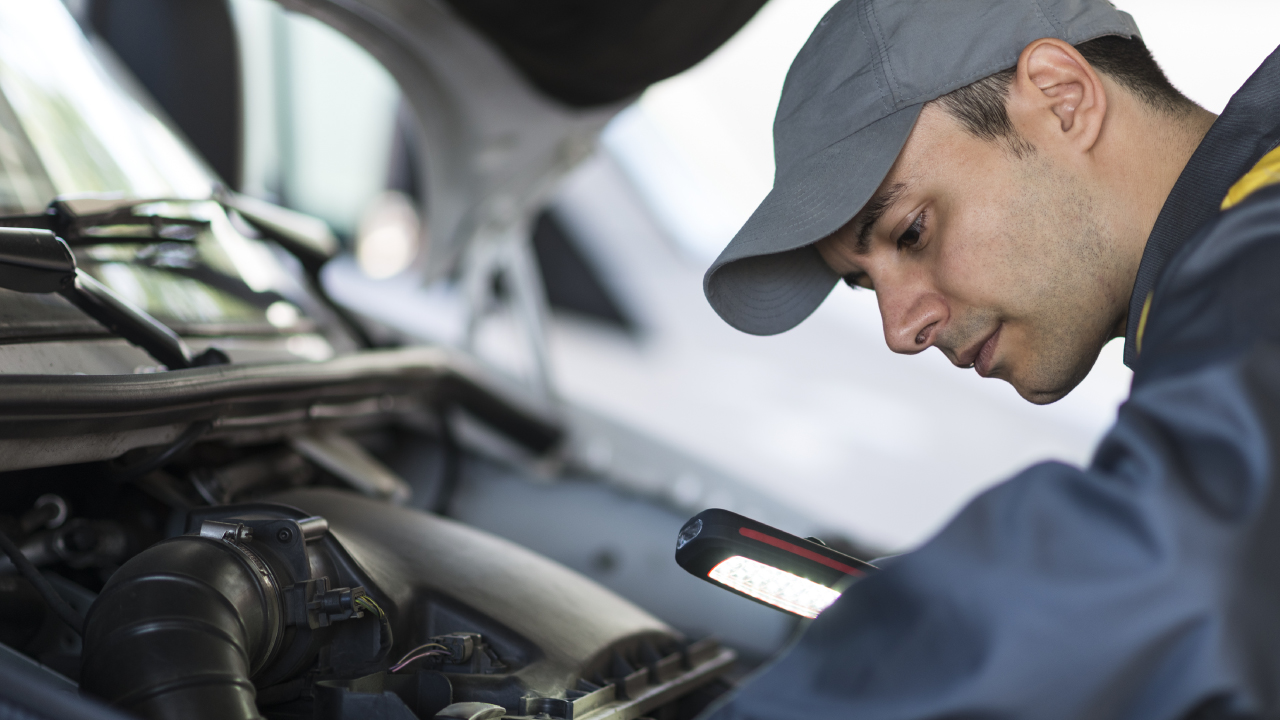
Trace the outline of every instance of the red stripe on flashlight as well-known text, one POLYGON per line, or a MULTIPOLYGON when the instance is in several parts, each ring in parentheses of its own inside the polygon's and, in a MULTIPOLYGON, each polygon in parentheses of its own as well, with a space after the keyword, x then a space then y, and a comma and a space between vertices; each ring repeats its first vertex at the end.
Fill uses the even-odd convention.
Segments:
POLYGON ((739 529, 740 535, 759 541, 819 563, 847 574, 857 576, 861 576, 865 573, 861 570, 781 539, 744 527, 739 529))

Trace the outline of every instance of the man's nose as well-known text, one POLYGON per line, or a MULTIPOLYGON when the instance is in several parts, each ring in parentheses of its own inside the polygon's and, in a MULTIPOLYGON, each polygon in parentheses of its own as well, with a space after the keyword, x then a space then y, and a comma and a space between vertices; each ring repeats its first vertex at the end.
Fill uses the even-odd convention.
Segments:
POLYGON ((877 287, 879 296, 886 343, 893 352, 904 354, 915 354, 927 349, 935 342, 948 317, 947 304, 940 294, 930 291, 905 291, 884 293, 877 287))

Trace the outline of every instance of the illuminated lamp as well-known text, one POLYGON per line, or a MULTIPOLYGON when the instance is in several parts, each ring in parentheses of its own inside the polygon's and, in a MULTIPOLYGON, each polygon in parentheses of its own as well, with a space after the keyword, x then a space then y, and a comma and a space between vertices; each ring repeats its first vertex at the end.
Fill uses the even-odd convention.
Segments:
POLYGON ((807 618, 814 618, 835 601, 848 586, 876 570, 875 566, 834 550, 818 541, 798 537, 726 510, 708 509, 691 518, 682 528, 677 538, 676 561, 685 570, 706 581, 765 605, 807 618))

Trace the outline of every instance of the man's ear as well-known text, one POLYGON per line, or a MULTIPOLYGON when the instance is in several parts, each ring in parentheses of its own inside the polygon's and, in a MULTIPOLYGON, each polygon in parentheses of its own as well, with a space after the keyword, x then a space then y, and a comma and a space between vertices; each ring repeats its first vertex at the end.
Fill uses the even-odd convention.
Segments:
POLYGON ((1020 55, 1014 80, 1010 88, 1009 113, 1015 127, 1034 145, 1064 141, 1078 151, 1089 151, 1098 140, 1107 110, 1107 96, 1100 77, 1074 47, 1059 39, 1045 38, 1030 43, 1020 55))

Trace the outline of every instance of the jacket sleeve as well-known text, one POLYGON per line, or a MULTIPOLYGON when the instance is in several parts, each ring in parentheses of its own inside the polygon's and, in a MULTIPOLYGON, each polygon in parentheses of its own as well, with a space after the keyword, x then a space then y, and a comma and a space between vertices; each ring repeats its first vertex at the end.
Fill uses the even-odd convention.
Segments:
POLYGON ((1275 716, 1280 713, 1280 445, 1280 189, 1222 216, 1175 257, 1158 284, 1132 393, 1087 470, 1058 463, 1037 464, 972 501, 936 538, 850 590, 809 627, 789 651, 708 715, 715 720, 983 718, 1150 718, 1275 716))

